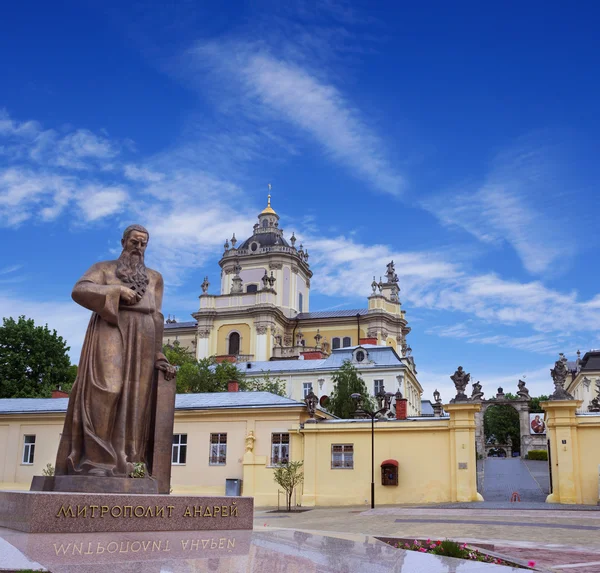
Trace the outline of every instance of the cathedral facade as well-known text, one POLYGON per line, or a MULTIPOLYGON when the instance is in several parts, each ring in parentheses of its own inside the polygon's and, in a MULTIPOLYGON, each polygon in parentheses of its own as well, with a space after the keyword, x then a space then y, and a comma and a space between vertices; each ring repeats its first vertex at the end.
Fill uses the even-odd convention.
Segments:
MULTIPOLYGON (((272 207, 269 196, 268 206, 259 214, 251 237, 241 242, 234 236, 225 242, 223 255, 219 262, 221 273, 218 295, 211 293, 208 278, 203 281, 199 309, 191 314, 195 320, 181 323, 169 320, 165 326, 164 343, 171 344, 177 341, 194 353, 198 359, 214 356, 219 360, 237 362, 248 375, 256 375, 257 371, 275 370, 284 374, 299 370, 289 361, 306 360, 324 360, 359 346, 365 347, 362 361, 352 360, 361 371, 374 363, 369 355, 382 355, 369 349, 385 346, 397 358, 398 376, 410 383, 411 390, 397 381, 385 383, 385 391, 414 392, 414 402, 420 406, 421 387, 417 380, 415 364, 405 337, 410 331, 399 297, 398 279, 392 261, 387 265, 385 280, 373 281, 365 308, 310 312, 310 293, 313 274, 309 262, 309 253, 293 234, 288 240, 279 226, 279 217, 272 207), (288 369, 284 363, 268 365, 277 361, 290 362, 288 369)), ((299 398, 300 387, 289 391, 289 395, 299 398)), ((372 390, 376 394, 375 380, 372 390)))

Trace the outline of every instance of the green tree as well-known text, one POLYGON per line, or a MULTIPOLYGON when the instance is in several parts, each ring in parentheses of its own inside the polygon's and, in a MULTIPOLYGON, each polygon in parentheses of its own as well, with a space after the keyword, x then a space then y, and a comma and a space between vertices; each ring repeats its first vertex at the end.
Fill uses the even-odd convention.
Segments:
POLYGON ((286 493, 287 510, 291 511, 292 496, 295 488, 304 481, 304 475, 302 470, 303 462, 299 461, 292 461, 278 466, 274 469, 274 480, 286 493))
POLYGON ((495 405, 489 407, 484 414, 484 433, 486 440, 494 436, 499 443, 506 443, 507 438, 510 436, 515 450, 520 450, 520 428, 519 413, 512 406, 506 405, 495 405))
POLYGON ((542 413, 543 409, 541 408, 540 403, 548 400, 548 396, 542 395, 538 397, 532 397, 528 404, 530 413, 542 413))
POLYGON ((205 359, 186 361, 178 367, 176 382, 178 393, 226 392, 228 389, 228 381, 234 381, 240 382, 240 388, 244 390, 244 374, 239 370, 235 364, 225 361, 218 364, 213 356, 205 359))
POLYGON ((20 316, 16 322, 13 318, 4 318, 0 331, 0 398, 25 397, 50 397, 52 391, 58 386, 65 388, 72 382, 72 373, 70 359, 67 353, 69 348, 63 338, 57 335, 56 330, 50 331, 48 326, 35 326, 34 320, 20 316))
POLYGON ((254 378, 246 379, 244 385, 244 390, 249 391, 263 391, 268 392, 285 397, 286 395, 286 384, 284 380, 278 377, 271 377, 270 371, 268 371, 259 378, 254 378))
POLYGON ((183 364, 196 362, 194 354, 186 348, 181 346, 180 341, 176 341, 172 344, 166 345, 163 346, 163 353, 170 363, 175 366, 182 366, 183 364))
POLYGON ((332 377, 334 388, 327 403, 327 409, 336 416, 343 419, 348 419, 353 418, 356 410, 356 406, 354 400, 350 397, 354 393, 359 393, 363 398, 363 406, 369 409, 373 409, 374 405, 373 401, 369 395, 365 384, 358 371, 349 361, 345 361, 343 364, 332 377))

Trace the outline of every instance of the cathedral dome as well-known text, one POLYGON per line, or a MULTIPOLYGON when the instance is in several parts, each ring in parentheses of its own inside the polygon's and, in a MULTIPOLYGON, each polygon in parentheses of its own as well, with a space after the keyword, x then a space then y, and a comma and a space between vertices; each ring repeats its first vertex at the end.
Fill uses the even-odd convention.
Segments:
POLYGON ((269 232, 264 232, 260 233, 256 233, 247 239, 240 245, 239 249, 257 250, 252 248, 252 244, 258 244, 258 248, 276 246, 283 246, 288 247, 290 246, 286 239, 282 235, 281 233, 269 232))

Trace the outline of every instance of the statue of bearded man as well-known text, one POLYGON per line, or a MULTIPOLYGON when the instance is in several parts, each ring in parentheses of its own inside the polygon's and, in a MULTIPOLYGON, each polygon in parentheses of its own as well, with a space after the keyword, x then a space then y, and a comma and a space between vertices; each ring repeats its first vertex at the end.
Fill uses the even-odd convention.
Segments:
POLYGON ((168 362, 162 351, 163 316, 161 310, 163 291, 163 279, 159 273, 145 267, 144 256, 149 238, 149 232, 142 226, 132 225, 125 230, 121 242, 123 249, 119 259, 94 264, 75 285, 71 296, 77 303, 93 312, 84 341, 76 379, 71 394, 56 463, 56 475, 127 476, 133 471, 135 463, 144 463, 148 474, 150 457, 149 447, 153 414, 153 387, 156 369, 163 371, 167 381, 175 377, 175 370, 168 362))

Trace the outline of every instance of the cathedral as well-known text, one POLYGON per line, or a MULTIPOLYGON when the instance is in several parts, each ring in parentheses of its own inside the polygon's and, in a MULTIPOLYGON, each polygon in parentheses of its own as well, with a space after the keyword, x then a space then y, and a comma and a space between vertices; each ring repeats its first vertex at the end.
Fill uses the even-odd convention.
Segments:
MULTIPOLYGON (((420 397, 422 389, 416 378, 416 367, 405 337, 410 331, 399 298, 399 287, 393 261, 387 265, 385 279, 378 282, 374 278, 365 308, 310 312, 310 291, 313 274, 309 262, 309 253, 293 234, 287 239, 279 225, 279 216, 272 207, 270 195, 267 206, 258 216, 252 236, 241 242, 234 235, 224 243, 224 251, 220 261, 221 275, 219 294, 211 294, 208 276, 203 280, 199 309, 191 314, 195 321, 179 322, 169 319, 165 325, 164 344, 171 344, 176 341, 194 353, 198 359, 215 356, 218 361, 227 360, 238 363, 247 375, 256 375, 260 372, 271 372, 287 380, 289 396, 300 398, 308 383, 294 384, 294 372, 309 369, 314 372, 320 368, 326 381, 342 355, 346 356, 359 368, 369 387, 369 382, 363 374, 370 372, 377 376, 378 357, 387 367, 398 370, 391 379, 373 378, 371 391, 375 394, 385 383, 385 390, 412 394, 415 415, 420 414, 420 397)), ((321 383, 322 392, 330 385, 321 383)))

